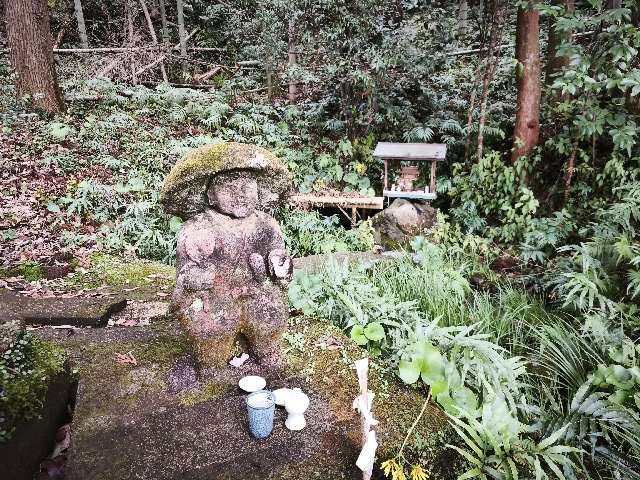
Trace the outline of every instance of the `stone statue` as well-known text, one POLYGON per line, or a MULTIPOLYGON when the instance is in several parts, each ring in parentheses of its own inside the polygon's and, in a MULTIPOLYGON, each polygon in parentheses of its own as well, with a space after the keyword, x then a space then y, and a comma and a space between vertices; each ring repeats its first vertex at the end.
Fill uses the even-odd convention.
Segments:
POLYGON ((288 318, 288 308, 285 289, 292 272, 292 262, 286 251, 282 234, 276 220, 261 209, 277 204, 289 187, 291 179, 286 167, 268 151, 254 146, 234 143, 223 143, 194 150, 174 166, 163 186, 162 201, 168 211, 187 219, 178 235, 177 250, 177 277, 172 306, 194 343, 197 360, 204 367, 221 367, 228 362, 237 335, 243 334, 252 352, 262 363, 279 364, 279 339, 288 318))

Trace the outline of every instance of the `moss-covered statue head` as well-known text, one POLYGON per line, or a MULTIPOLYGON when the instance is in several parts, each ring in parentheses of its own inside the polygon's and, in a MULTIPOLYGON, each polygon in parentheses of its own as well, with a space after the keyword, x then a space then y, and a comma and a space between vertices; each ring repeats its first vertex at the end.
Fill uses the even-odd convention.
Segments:
POLYGON ((187 219, 211 207, 215 208, 228 215, 240 218, 249 214, 255 209, 266 210, 276 207, 290 188, 292 178, 286 167, 277 157, 267 150, 253 145, 229 142, 206 146, 190 151, 176 163, 165 179, 161 192, 161 202, 167 212, 187 219))

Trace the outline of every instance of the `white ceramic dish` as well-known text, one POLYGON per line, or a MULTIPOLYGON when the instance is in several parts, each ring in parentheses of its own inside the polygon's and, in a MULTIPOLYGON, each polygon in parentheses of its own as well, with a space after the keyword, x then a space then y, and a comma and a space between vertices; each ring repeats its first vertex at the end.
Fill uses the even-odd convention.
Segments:
POLYGON ((281 389, 276 389, 273 393, 275 397, 275 401, 276 405, 283 406, 285 406, 286 401, 289 395, 291 394, 292 390, 288 388, 279 388, 281 389))
POLYGON ((263 377, 250 375, 252 376, 246 376, 241 378, 238 384, 240 388, 246 392, 251 393, 263 389, 266 385, 266 381, 263 377))

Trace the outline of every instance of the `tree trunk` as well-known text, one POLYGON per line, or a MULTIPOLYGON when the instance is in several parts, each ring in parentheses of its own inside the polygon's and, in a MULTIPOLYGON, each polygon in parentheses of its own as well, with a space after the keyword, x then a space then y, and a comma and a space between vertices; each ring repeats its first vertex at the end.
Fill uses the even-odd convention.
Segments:
POLYGON ((266 81, 266 85, 267 93, 269 100, 273 95, 273 71, 271 62, 271 58, 270 55, 266 60, 265 65, 266 81))
POLYGON ((466 33, 467 28, 468 16, 469 9, 467 0, 460 0, 458 14, 458 38, 463 37, 466 33))
POLYGON ((295 103, 297 95, 297 84, 294 78, 291 77, 291 70, 297 65, 297 56, 295 38, 295 25, 293 20, 290 20, 288 24, 288 59, 289 73, 288 96, 288 101, 291 103, 295 103))
POLYGON ((161 19, 161 27, 162 25, 161 35, 163 43, 167 43, 169 40, 169 33, 168 29, 166 13, 165 2, 164 0, 159 0, 159 7, 161 19))
POLYGON ((519 157, 528 155, 536 146, 539 140, 540 124, 539 118, 540 114, 540 102, 541 88, 540 84, 539 31, 539 12, 532 7, 531 1, 527 9, 519 8, 517 18, 516 40, 517 78, 517 104, 512 159, 514 163, 519 157))
POLYGON ((88 41, 81 0, 74 0, 75 12, 76 17, 78 25, 78 31, 80 39, 81 47, 84 48, 88 48, 88 41))
MULTIPOLYGON (((569 57, 558 55, 557 50, 560 44, 567 42, 571 36, 570 32, 560 32, 556 30, 556 22, 555 18, 550 17, 549 22, 549 30, 546 71, 545 80, 547 85, 553 84, 553 77, 565 67, 569 65, 569 57)), ((553 0, 554 5, 564 6, 565 12, 569 14, 575 12, 575 0, 553 0)))
POLYGON ((186 48, 186 36, 184 18, 184 9, 183 0, 177 0, 177 15, 179 36, 180 48, 180 56, 186 57, 187 53, 186 48))
POLYGON ((484 127, 486 120, 486 111, 488 100, 488 96, 491 82, 493 79, 498 61, 497 54, 497 46, 502 36, 502 31, 505 22, 503 17, 504 7, 500 0, 496 0, 491 3, 492 11, 489 44, 487 55, 486 67, 484 73, 480 106, 478 129, 477 148, 477 160, 479 163, 482 159, 484 142, 484 127))
MULTIPOLYGON (((128 40, 129 47, 133 47, 135 42, 134 35, 132 7, 130 0, 125 0, 126 20, 127 24, 128 40)), ((132 81, 134 85, 138 85, 138 79, 136 73, 135 55, 129 55, 130 63, 130 67, 132 74, 132 81)))
POLYGON ((52 113, 60 112, 63 108, 62 96, 58 86, 52 49, 53 41, 50 29, 50 22, 46 0, 10 0, 5 2, 5 13, 8 44, 10 51, 10 61, 17 74, 16 91, 18 97, 29 96, 32 105, 36 108, 52 113))

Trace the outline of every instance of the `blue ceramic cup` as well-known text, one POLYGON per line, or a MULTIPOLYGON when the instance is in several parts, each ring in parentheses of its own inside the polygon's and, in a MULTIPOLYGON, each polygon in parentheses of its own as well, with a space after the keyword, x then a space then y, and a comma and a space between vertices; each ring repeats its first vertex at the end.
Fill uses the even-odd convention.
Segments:
POLYGON ((267 390, 260 390, 249 394, 246 400, 248 412, 249 428, 252 435, 258 439, 263 439, 269 436, 272 431, 274 418, 275 406, 275 398, 272 392, 267 390))

